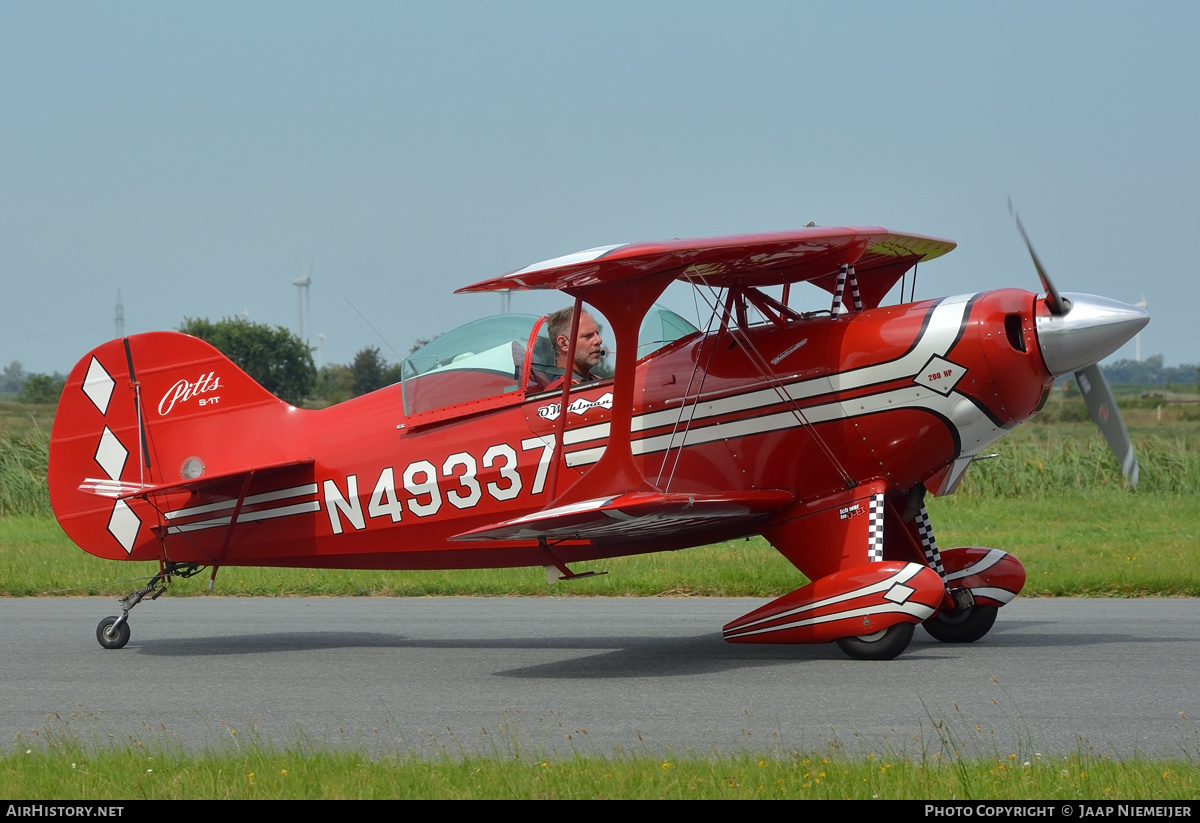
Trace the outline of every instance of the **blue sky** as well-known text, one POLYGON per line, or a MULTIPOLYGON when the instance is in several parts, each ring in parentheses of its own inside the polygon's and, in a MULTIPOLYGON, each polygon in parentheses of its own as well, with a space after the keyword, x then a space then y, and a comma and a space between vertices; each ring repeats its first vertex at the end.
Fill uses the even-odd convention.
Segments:
MULTIPOLYGON (((454 288, 564 253, 611 243, 785 229, 808 223, 874 225, 955 239, 959 250, 921 269, 918 296, 929 297, 1006 286, 1039 288, 1005 206, 1010 193, 1058 288, 1148 303, 1154 319, 1141 338, 1143 354, 1162 353, 1171 364, 1200 362, 1199 293, 1191 236, 1200 222, 1196 32, 1200 31, 1200 4, 1081 3, 526 2, 452 1, 435 3, 1 3, 0 10, 0 272, 4 305, 0 367, 17 358, 31 372, 67 371, 88 349, 113 336, 113 309, 120 289, 127 333, 177 327, 185 316, 218 318, 248 311, 251 320, 296 327, 298 262, 313 263, 311 333, 324 333, 324 361, 346 362, 364 345, 384 346, 354 306, 403 354, 414 341, 500 309, 496 295, 453 296, 454 288)), ((514 295, 512 310, 540 313, 565 302, 555 295, 514 295)), ((681 293, 670 299, 685 311, 692 301, 681 293)))

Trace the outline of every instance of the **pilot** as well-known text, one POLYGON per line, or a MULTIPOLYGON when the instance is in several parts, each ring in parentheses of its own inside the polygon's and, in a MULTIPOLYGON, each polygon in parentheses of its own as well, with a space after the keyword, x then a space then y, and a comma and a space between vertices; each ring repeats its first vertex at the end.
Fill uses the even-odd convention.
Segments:
MULTIPOLYGON (((593 369, 598 366, 605 353, 598 326, 593 317, 588 312, 582 312, 580 316, 572 374, 572 383, 584 383, 602 379, 593 373, 593 369)), ((555 352, 556 366, 565 374, 567 370, 567 360, 570 343, 570 333, 573 315, 573 307, 569 306, 547 315, 546 325, 549 337, 555 352)), ((534 372, 535 378, 540 378, 540 390, 561 388, 563 377, 553 378, 534 372)))

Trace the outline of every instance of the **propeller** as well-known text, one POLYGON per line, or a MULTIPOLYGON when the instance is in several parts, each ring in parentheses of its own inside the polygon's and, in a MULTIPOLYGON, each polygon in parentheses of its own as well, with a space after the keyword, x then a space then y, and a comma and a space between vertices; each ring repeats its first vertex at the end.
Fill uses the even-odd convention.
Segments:
POLYGON ((1097 364, 1134 336, 1150 319, 1144 309, 1093 295, 1073 294, 1068 298, 1057 290, 1033 248, 1010 199, 1009 208, 1046 292, 1044 300, 1049 316, 1036 318, 1039 343, 1046 366, 1053 375, 1074 374, 1090 414, 1122 468, 1122 472, 1131 487, 1136 488, 1138 480, 1138 463, 1127 429, 1106 378, 1097 364))
POLYGON ((1100 430, 1113 454, 1121 465, 1123 473, 1133 489, 1137 487, 1139 467, 1127 429, 1107 381, 1098 365, 1092 364, 1074 374, 1093 420, 1100 430))
POLYGON ((1009 210, 1014 219, 1019 232, 1025 244, 1046 293, 1045 305, 1053 316, 1063 316, 1070 310, 1070 303, 1065 301, 1055 287, 1037 255, 1019 218, 1014 208, 1010 197, 1008 201, 1009 210))

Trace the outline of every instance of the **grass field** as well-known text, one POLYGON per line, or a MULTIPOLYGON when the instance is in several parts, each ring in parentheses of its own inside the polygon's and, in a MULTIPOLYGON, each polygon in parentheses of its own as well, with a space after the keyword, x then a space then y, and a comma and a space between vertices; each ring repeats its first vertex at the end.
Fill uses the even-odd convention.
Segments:
POLYGON ((100 752, 74 742, 21 746, 0 757, 0 785, 8 797, 101 801, 131 799, 918 799, 1067 800, 1194 799, 1200 796, 1200 760, 1195 756, 1169 761, 1135 758, 1116 760, 1093 755, 1087 748, 1066 757, 1043 757, 1032 750, 965 757, 935 742, 927 756, 917 760, 877 754, 854 759, 833 752, 753 754, 716 757, 688 756, 672 758, 642 756, 543 758, 537 756, 447 757, 430 761, 402 754, 372 758, 353 751, 309 749, 275 750, 255 744, 232 751, 195 756, 172 748, 134 746, 100 752))

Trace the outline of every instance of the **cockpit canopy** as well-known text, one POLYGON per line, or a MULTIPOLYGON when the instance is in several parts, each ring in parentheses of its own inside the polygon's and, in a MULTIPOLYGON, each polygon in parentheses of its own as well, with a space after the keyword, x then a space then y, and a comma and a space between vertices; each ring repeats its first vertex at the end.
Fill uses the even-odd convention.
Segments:
MULTIPOLYGON (((419 415, 455 406, 463 406, 463 412, 504 404, 506 396, 522 397, 544 391, 549 383, 562 375, 563 369, 556 364, 554 347, 548 336, 544 316, 508 314, 484 318, 467 324, 438 337, 411 355, 401 364, 405 416, 419 415)), ((695 326, 668 309, 655 305, 642 322, 637 352, 641 359, 679 339, 698 332, 695 326)), ((612 351, 596 372, 606 379, 612 375, 612 351)), ((604 328, 601 316, 590 310, 604 328)))

